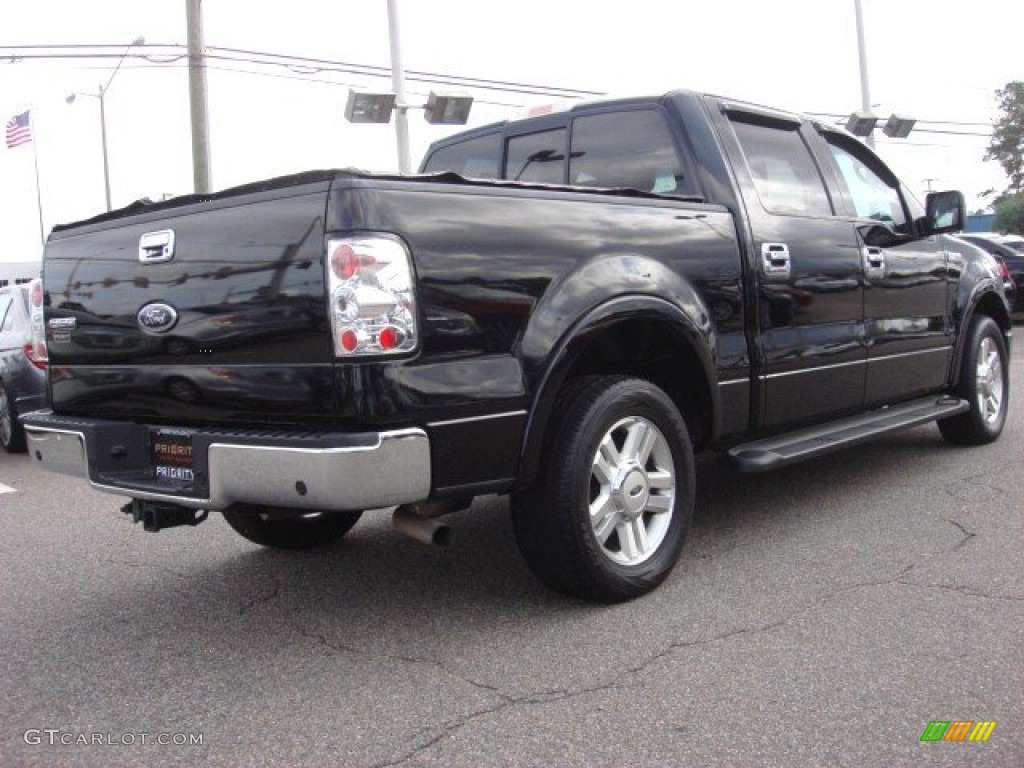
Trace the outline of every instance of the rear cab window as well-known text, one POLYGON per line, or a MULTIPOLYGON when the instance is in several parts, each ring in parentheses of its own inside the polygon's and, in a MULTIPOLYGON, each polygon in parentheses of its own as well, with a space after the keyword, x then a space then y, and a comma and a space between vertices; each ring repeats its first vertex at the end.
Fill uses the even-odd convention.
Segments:
POLYGON ((512 137, 507 140, 506 160, 503 178, 515 181, 546 184, 565 184, 565 132, 563 128, 526 134, 512 137))
POLYGON ((500 164, 502 146, 500 133, 496 132, 466 139, 457 143, 439 147, 427 158, 423 171, 427 173, 450 171, 468 178, 497 179, 502 177, 500 164))

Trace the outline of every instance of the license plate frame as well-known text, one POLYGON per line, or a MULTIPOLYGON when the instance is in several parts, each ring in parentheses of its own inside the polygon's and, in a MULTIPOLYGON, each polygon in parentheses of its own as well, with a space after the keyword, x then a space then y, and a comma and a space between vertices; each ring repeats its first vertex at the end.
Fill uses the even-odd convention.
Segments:
POLYGON ((177 487, 194 484, 195 478, 195 455, 192 431, 155 429, 150 432, 150 460, 154 479, 157 483, 177 487))

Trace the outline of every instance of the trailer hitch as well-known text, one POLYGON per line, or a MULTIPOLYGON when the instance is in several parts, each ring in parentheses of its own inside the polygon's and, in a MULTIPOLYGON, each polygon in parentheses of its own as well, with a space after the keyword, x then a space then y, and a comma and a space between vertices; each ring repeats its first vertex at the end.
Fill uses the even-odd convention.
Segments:
POLYGON ((142 522, 145 531, 155 532, 168 528, 186 525, 195 526, 207 519, 209 511, 189 508, 171 504, 166 504, 134 499, 122 507, 121 511, 126 514, 131 515, 134 523, 142 522))

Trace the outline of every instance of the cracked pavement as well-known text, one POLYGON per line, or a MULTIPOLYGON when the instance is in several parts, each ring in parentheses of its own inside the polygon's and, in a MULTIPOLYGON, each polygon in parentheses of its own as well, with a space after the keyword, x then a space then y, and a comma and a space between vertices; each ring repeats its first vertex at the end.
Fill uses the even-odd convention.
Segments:
MULTIPOLYGON (((516 553, 505 499, 488 497, 450 518, 457 538, 448 550, 429 549, 392 532, 386 512, 369 512, 345 540, 323 552, 267 552, 235 535, 217 514, 201 526, 147 534, 120 514, 118 499, 92 492, 73 479, 40 473, 24 456, 0 455, 0 482, 17 490, 0 498, 0 565, 3 569, 0 764, 7 766, 236 765, 259 766, 1018 766, 1024 764, 1024 503, 1024 398, 1014 384, 1007 430, 996 445, 968 449, 948 447, 930 425, 774 473, 739 476, 713 455, 699 461, 698 510, 682 562, 661 590, 624 606, 591 605, 554 596, 535 583, 516 553), (76 734, 202 733, 202 746, 26 744, 22 734, 32 727, 76 734), (920 743, 930 720, 997 720, 987 743, 920 743)), ((1024 381, 1024 361, 1011 364, 1011 382, 1024 381)))

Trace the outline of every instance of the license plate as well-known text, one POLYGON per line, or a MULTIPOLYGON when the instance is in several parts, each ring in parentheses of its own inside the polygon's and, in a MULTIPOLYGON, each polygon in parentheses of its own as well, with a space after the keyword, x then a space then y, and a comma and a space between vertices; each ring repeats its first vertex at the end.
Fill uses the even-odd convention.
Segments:
POLYGON ((194 471, 193 450, 191 434, 179 432, 158 431, 151 433, 151 445, 152 463, 156 481, 171 484, 194 481, 194 471))

